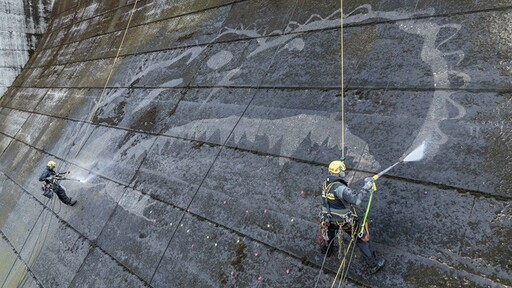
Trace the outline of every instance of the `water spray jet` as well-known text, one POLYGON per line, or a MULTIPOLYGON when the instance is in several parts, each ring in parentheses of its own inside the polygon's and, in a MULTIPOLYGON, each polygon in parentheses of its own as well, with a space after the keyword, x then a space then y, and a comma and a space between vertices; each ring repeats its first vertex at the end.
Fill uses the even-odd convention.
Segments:
POLYGON ((389 167, 380 172, 372 177, 373 180, 376 180, 394 167, 400 163, 405 162, 413 162, 420 161, 424 156, 425 146, 425 142, 422 142, 422 144, 416 148, 410 153, 405 157, 389 167))
POLYGON ((380 177, 386 173, 394 167, 400 163, 405 162, 412 162, 419 161, 424 158, 425 142, 422 142, 422 144, 416 148, 410 153, 405 157, 394 164, 375 175, 374 176, 365 178, 365 183, 363 189, 364 189, 370 192, 370 194, 365 214, 364 215, 363 220, 360 231, 357 235, 362 239, 365 233, 368 214, 372 200, 373 192, 377 190, 375 182, 380 177))

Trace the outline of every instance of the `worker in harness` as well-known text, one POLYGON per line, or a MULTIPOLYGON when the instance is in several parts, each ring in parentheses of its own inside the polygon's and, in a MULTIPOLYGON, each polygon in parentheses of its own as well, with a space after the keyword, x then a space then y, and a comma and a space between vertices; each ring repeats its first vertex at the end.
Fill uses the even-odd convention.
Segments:
POLYGON ((40 181, 44 182, 43 187, 43 191, 44 191, 43 195, 51 199, 53 191, 57 195, 61 202, 67 205, 71 206, 75 205, 77 201, 67 196, 64 188, 59 184, 59 180, 63 179, 63 174, 67 174, 68 172, 57 173, 55 170, 56 165, 57 165, 55 161, 49 161, 45 169, 39 178, 39 182, 40 181))
POLYGON ((357 237, 356 245, 362 253, 365 260, 369 267, 369 273, 373 274, 380 270, 385 264, 385 259, 381 258, 377 258, 369 243, 369 234, 366 228, 364 235, 356 235, 361 222, 358 217, 354 205, 359 206, 368 191, 364 190, 360 192, 356 192, 349 188, 347 182, 344 180, 346 167, 344 161, 332 161, 329 166, 329 174, 323 184, 322 197, 321 223, 322 227, 323 239, 321 247, 321 252, 329 257, 333 250, 331 246, 332 242, 338 233, 342 230, 349 235, 357 237))

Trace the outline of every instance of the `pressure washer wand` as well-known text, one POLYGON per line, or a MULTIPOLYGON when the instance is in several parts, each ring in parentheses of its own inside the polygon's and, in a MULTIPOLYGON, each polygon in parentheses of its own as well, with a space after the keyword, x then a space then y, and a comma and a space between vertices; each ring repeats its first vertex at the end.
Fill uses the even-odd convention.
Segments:
POLYGON ((377 174, 377 175, 373 176, 373 179, 376 180, 397 165, 402 162, 413 162, 418 161, 422 159, 424 155, 425 146, 425 142, 422 142, 422 144, 416 148, 410 153, 405 157, 389 167, 377 174))
POLYGON ((364 236, 366 227, 367 219, 370 208, 372 202, 373 194, 377 189, 375 182, 376 180, 387 172, 395 166, 399 164, 399 163, 403 161, 401 160, 396 163, 377 174, 371 177, 368 177, 364 179, 365 183, 363 187, 363 189, 369 192, 370 194, 365 212, 358 236, 361 238, 365 237, 364 236))
POLYGON ((64 175, 69 174, 72 172, 68 171, 64 171, 66 172, 59 172, 57 176, 56 174, 56 180, 64 180, 73 181, 82 182, 78 179, 68 178, 60 175, 64 175))
POLYGON ((363 187, 363 189, 367 190, 368 192, 373 186, 373 188, 377 188, 373 185, 375 184, 374 182, 394 167, 400 163, 404 161, 402 160, 401 160, 397 162, 384 170, 375 175, 374 176, 365 178, 365 183, 363 187))
POLYGON ((373 194, 377 189, 375 182, 379 178, 401 162, 409 162, 418 161, 423 158, 425 146, 425 141, 420 146, 415 149, 404 158, 382 171, 375 175, 374 176, 365 178, 365 183, 363 189, 370 192, 370 194, 367 206, 364 217, 362 223, 360 231, 357 235, 361 238, 365 235, 365 228, 367 221, 368 212, 369 212, 373 196, 373 194))
POLYGON ((382 171, 375 175, 374 176, 365 178, 365 183, 363 187, 363 189, 370 192, 370 194, 366 210, 363 219, 358 236, 362 239, 365 233, 367 219, 370 208, 372 202, 373 194, 377 189, 375 182, 377 180, 383 175, 400 163, 404 161, 402 159, 394 164, 382 171))
POLYGON ((386 173, 390 170, 397 165, 403 161, 401 160, 397 162, 391 166, 380 172, 376 175, 374 176, 375 179, 375 176, 377 176, 376 177, 375 181, 376 180, 380 177, 386 173))
POLYGON ((73 181, 82 182, 78 179, 69 178, 63 177, 59 177, 55 180, 64 180, 73 181))

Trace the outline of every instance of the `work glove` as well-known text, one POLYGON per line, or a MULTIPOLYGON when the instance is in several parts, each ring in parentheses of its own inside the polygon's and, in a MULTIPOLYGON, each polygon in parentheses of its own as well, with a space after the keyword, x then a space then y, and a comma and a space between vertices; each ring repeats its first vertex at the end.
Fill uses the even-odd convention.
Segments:
POLYGON ((364 179, 365 183, 363 187, 363 190, 367 191, 365 192, 370 192, 370 191, 373 187, 375 184, 375 179, 374 181, 373 177, 368 177, 364 179))
POLYGON ((365 190, 369 193, 372 193, 376 191, 377 191, 377 185, 375 183, 374 181, 368 190, 365 190))
POLYGON ((378 190, 377 189, 377 188, 375 183, 374 182, 369 190, 370 193, 372 193, 378 190))

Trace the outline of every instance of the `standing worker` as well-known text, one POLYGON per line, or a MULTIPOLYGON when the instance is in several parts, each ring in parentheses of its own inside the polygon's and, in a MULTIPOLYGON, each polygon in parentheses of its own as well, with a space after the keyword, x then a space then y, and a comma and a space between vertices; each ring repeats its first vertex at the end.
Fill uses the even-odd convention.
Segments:
POLYGON ((367 192, 366 190, 359 192, 354 191, 348 187, 348 183, 344 180, 346 167, 344 161, 332 161, 329 166, 329 175, 323 184, 322 195, 322 234, 324 240, 322 241, 321 252, 329 256, 332 252, 331 243, 334 239, 338 231, 338 237, 342 238, 341 230, 353 237, 357 237, 356 245, 362 253, 365 260, 369 268, 369 273, 373 274, 380 270, 385 264, 385 259, 381 258, 377 258, 369 243, 369 235, 367 231, 364 235, 356 235, 360 228, 360 221, 357 215, 354 205, 359 206, 367 192))
POLYGON ((48 197, 46 193, 48 190, 52 190, 57 195, 61 202, 67 205, 72 206, 76 204, 77 200, 73 200, 72 198, 67 196, 64 188, 59 184, 58 185, 58 180, 64 178, 60 175, 69 173, 68 172, 58 173, 55 170, 56 165, 57 165, 55 161, 49 161, 45 169, 39 178, 39 181, 44 181, 47 188, 44 195, 47 197, 51 198, 51 193, 48 197))

